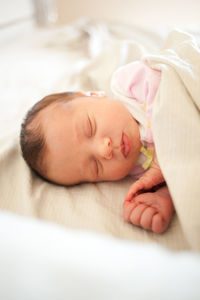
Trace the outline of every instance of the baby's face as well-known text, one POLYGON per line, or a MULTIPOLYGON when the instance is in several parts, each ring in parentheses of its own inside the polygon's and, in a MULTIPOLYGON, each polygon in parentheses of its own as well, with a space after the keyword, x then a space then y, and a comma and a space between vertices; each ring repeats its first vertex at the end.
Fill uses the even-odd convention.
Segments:
POLYGON ((80 96, 80 98, 45 109, 41 115, 47 148, 45 159, 47 167, 47 178, 52 181, 63 185, 74 184, 81 182, 91 182, 119 180, 127 175, 134 165, 138 157, 141 145, 138 125, 123 104, 116 100, 111 100, 104 96, 100 98, 92 96, 88 97, 80 96))

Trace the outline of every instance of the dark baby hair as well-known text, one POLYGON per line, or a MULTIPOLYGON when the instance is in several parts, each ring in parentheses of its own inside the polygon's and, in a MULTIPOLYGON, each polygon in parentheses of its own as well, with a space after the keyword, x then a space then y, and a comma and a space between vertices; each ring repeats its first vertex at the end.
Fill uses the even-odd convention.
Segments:
POLYGON ((37 117, 41 111, 53 104, 58 103, 66 102, 70 101, 79 96, 80 97, 79 93, 73 92, 66 92, 62 93, 58 93, 49 95, 45 97, 34 105, 27 113, 21 126, 20 139, 20 143, 22 155, 27 164, 41 177, 45 180, 46 168, 44 159, 45 145, 45 137, 41 127, 40 123, 37 119, 37 117))

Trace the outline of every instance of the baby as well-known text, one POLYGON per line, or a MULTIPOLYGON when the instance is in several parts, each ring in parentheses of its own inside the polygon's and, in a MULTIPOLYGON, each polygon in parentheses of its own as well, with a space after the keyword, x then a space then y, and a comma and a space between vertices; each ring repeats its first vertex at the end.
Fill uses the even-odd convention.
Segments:
POLYGON ((157 160, 151 129, 151 115, 153 102, 160 82, 161 72, 152 69, 144 62, 136 61, 121 68, 114 73, 112 80, 111 87, 116 99, 111 99, 101 92, 73 92, 53 94, 46 97, 34 105, 27 115, 21 129, 21 137, 20 141, 23 156, 28 165, 42 177, 51 182, 62 185, 72 185, 85 182, 116 181, 128 175, 138 179, 130 187, 123 205, 123 216, 126 221, 156 233, 162 233, 167 229, 174 210, 172 200, 157 160))

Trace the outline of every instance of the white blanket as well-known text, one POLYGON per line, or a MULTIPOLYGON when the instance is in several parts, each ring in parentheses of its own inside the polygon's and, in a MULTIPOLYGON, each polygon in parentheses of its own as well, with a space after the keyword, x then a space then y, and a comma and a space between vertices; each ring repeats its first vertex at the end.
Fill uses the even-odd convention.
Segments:
POLYGON ((0 299, 5 300, 67 300, 106 300, 110 299, 125 300, 167 300, 171 299, 182 300, 199 300, 200 292, 199 280, 200 276, 200 256, 189 252, 172 253, 155 244, 144 245, 137 243, 123 242, 119 239, 112 238, 80 230, 69 230, 62 227, 47 223, 13 215, 0 213, 0 237, 1 241, 0 262, 0 299))
POLYGON ((179 220, 189 242, 194 249, 200 250, 200 187, 199 189, 200 177, 200 43, 189 34, 179 31, 173 31, 169 36, 162 50, 156 55, 148 56, 147 58, 152 67, 162 70, 162 79, 155 105, 153 119, 153 131, 155 138, 155 142, 159 161, 170 190, 179 220))

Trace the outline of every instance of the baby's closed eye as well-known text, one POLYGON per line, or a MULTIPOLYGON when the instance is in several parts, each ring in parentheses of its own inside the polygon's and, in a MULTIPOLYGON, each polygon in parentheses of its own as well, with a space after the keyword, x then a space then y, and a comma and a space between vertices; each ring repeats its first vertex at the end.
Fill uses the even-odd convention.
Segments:
POLYGON ((91 137, 93 133, 91 120, 90 119, 88 115, 86 122, 86 127, 84 128, 86 128, 85 132, 86 130, 86 135, 89 137, 91 137))

